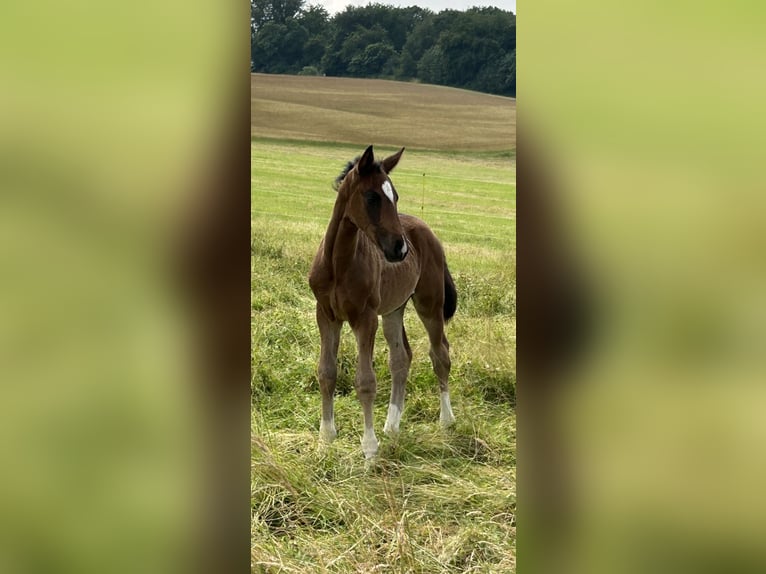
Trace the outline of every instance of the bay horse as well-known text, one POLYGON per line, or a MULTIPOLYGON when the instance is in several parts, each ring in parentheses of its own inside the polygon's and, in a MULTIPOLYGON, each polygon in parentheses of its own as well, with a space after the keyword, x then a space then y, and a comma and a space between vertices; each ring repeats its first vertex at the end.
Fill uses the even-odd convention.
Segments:
POLYGON ((405 386, 412 357, 403 322, 405 307, 410 298, 429 336, 431 361, 440 386, 440 422, 447 427, 455 421, 450 401, 448 379, 451 365, 448 341, 444 332, 445 323, 454 315, 457 304, 457 292, 448 268, 441 243, 422 220, 397 212, 398 195, 389 175, 401 158, 404 148, 379 162, 375 161, 372 144, 360 156, 350 162, 334 182, 337 196, 327 230, 314 259, 309 275, 309 283, 316 299, 316 316, 321 342, 318 376, 322 400, 320 438, 331 443, 336 437, 333 404, 337 373, 337 355, 343 322, 349 322, 359 347, 354 389, 363 409, 364 429, 361 445, 366 460, 376 456, 378 444, 373 425, 373 404, 376 394, 376 380, 373 368, 373 350, 379 314, 383 321, 383 332, 390 351, 389 364, 392 377, 392 388, 384 432, 391 435, 397 434, 404 406, 405 386))

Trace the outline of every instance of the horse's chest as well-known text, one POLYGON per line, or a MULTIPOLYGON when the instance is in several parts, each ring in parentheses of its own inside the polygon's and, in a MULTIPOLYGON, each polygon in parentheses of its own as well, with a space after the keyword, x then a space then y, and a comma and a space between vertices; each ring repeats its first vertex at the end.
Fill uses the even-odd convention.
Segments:
POLYGON ((385 315, 401 307, 412 295, 419 279, 419 271, 416 260, 413 256, 400 263, 384 263, 381 270, 379 286, 380 299, 379 314, 385 315))
POLYGON ((343 320, 349 320, 369 307, 375 308, 379 306, 379 297, 376 282, 367 274, 360 273, 356 270, 349 270, 336 280, 329 293, 330 302, 336 316, 343 320))
POLYGON ((385 315, 401 307, 411 296, 415 289, 419 277, 417 265, 414 260, 394 264, 384 263, 371 275, 357 272, 347 273, 332 286, 329 293, 330 304, 338 318, 346 320, 367 308, 372 308, 380 315, 385 315))

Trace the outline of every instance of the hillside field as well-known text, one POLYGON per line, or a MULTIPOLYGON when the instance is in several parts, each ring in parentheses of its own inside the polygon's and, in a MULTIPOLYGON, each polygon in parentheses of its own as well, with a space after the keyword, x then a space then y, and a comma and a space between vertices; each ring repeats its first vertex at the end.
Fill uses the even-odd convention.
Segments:
MULTIPOLYGON (((433 118, 434 139, 422 140, 402 123, 386 127, 386 118, 418 115, 398 100, 382 101, 382 94, 401 88, 380 80, 339 80, 357 109, 339 111, 364 116, 349 132, 339 133, 331 104, 337 97, 324 96, 329 79, 254 75, 251 158, 252 347, 252 572, 515 572, 516 459, 515 388, 515 164, 513 139, 490 130, 483 141, 481 123, 490 117, 515 118, 514 100, 485 96, 505 103, 476 107, 476 125, 468 114, 456 123, 448 117, 433 118), (386 344, 380 331, 376 340, 375 363, 378 385, 375 418, 380 450, 376 464, 367 468, 359 445, 363 417, 352 386, 356 359, 355 341, 347 325, 340 344, 336 407, 337 441, 324 448, 318 440, 320 398, 316 370, 320 341, 314 317, 314 299, 306 281, 310 263, 328 223, 335 197, 331 184, 348 160, 361 153, 371 142, 379 158, 408 146, 392 177, 400 196, 399 210, 423 218, 442 240, 458 292, 458 311, 447 327, 453 365, 450 380, 456 425, 445 432, 439 427, 439 387, 430 365, 426 333, 410 305, 404 319, 413 354, 400 435, 393 440, 382 433, 390 389, 386 344), (264 104, 283 111, 279 121, 264 112, 264 104), (326 123, 314 122, 317 107, 326 106, 326 123), (383 125, 382 129, 364 131, 359 125, 383 125)), ((429 86, 402 84, 401 89, 428 91, 429 86)), ((472 92, 437 88, 462 95, 472 92)))
POLYGON ((460 151, 515 151, 516 119, 516 103, 514 99, 447 87, 385 80, 258 74, 251 74, 251 132, 253 136, 306 141, 372 143, 397 147, 460 151))

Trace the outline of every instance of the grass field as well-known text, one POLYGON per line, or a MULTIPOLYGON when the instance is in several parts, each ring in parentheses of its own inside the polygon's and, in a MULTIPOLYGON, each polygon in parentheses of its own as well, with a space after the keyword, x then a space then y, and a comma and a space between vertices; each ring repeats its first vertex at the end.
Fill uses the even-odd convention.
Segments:
MULTIPOLYGON (((258 572, 515 572, 515 167, 513 139, 492 134, 482 143, 480 125, 499 112, 492 106, 478 107, 459 124, 442 119, 428 145, 416 146, 410 130, 390 131, 387 140, 376 129, 361 137, 330 130, 323 134, 303 107, 317 102, 321 92, 329 78, 255 77, 254 86, 267 78, 269 98, 278 107, 281 93, 295 116, 281 125, 303 125, 303 130, 279 129, 273 118, 258 116, 264 90, 254 88, 252 158, 252 333, 253 337, 252 570, 258 572), (438 384, 430 366, 426 334, 411 307, 404 319, 414 353, 400 435, 393 440, 382 433, 390 387, 385 341, 379 332, 374 355, 379 388, 375 413, 380 449, 377 464, 367 469, 359 444, 362 428, 361 410, 353 390, 355 344, 349 328, 345 326, 340 348, 336 406, 337 441, 325 448, 318 441, 320 396, 315 372, 320 342, 314 318, 314 299, 306 281, 310 263, 327 225, 335 196, 330 184, 346 162, 374 142, 379 157, 394 151, 395 142, 417 148, 407 150, 392 177, 400 196, 399 210, 423 218, 442 240, 458 291, 458 312, 447 328, 453 363, 451 386, 457 425, 445 432, 439 426, 438 384), (469 152, 451 146, 463 137, 469 152), (302 97, 292 90, 293 82, 303 83, 302 97)), ((394 82, 341 80, 352 91, 381 94, 394 82)), ((386 107, 370 96, 368 121, 385 123, 386 107)), ((450 89, 402 84, 432 101, 450 89)), ((453 113, 445 102, 444 115, 453 113)), ((513 100, 501 99, 509 109, 513 100)))
POLYGON ((513 99, 453 88, 402 82, 345 78, 251 74, 251 133, 260 137, 281 138, 310 141, 373 143, 395 147, 465 151, 509 151, 515 149, 516 105, 513 99))

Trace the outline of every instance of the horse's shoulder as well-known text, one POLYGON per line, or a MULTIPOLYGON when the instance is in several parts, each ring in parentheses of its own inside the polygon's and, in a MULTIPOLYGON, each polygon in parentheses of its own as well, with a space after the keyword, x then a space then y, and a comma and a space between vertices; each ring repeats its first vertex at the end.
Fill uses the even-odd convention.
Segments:
POLYGON ((422 220, 414 216, 404 214, 400 214, 400 219, 406 235, 415 243, 416 247, 424 248, 428 244, 432 244, 434 240, 438 241, 432 229, 422 220))
POLYGON ((409 234, 423 232, 428 233, 432 233, 428 225, 422 220, 412 215, 400 213, 400 220, 405 232, 409 234))
POLYGON ((420 225, 426 225, 423 221, 416 217, 405 213, 399 212, 399 217, 402 224, 408 227, 416 227, 420 225))
POLYGON ((328 282, 331 274, 331 265, 326 262, 325 259, 322 247, 320 247, 313 260, 308 276, 309 284, 315 294, 322 290, 324 286, 323 284, 328 282))

